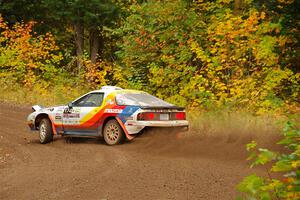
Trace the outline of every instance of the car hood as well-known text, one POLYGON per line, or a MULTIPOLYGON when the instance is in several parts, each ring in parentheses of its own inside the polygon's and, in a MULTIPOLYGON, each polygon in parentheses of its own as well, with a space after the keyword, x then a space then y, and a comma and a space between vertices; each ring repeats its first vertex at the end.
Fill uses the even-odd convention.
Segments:
POLYGON ((49 107, 44 107, 40 105, 36 105, 32 106, 33 111, 36 112, 50 112, 62 110, 66 107, 66 105, 62 105, 49 107))

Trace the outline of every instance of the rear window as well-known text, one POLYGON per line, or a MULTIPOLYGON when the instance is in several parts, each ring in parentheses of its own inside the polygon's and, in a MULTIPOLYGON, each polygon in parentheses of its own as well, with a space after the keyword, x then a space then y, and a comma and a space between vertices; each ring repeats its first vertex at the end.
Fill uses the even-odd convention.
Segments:
POLYGON ((122 105, 141 106, 153 106, 158 107, 173 106, 173 104, 171 104, 160 99, 147 93, 126 93, 122 94, 117 94, 116 97, 116 101, 118 105, 122 105))

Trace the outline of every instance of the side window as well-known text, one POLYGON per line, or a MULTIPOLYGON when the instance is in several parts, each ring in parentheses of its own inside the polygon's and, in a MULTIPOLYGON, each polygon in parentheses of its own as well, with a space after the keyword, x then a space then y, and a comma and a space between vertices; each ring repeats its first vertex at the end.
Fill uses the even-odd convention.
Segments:
POLYGON ((90 93, 74 102, 73 101, 73 106, 76 107, 98 107, 102 105, 102 103, 104 95, 103 93, 90 93))

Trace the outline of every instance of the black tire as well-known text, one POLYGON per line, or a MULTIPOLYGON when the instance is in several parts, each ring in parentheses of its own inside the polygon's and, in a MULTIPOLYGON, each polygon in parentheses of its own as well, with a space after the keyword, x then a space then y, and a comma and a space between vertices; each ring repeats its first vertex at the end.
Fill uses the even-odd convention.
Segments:
POLYGON ((115 119, 110 119, 105 125, 103 129, 103 136, 106 143, 106 144, 110 145, 114 145, 122 143, 124 139, 124 134, 123 130, 119 124, 115 119))
POLYGON ((51 123, 49 119, 45 118, 43 119, 42 119, 39 125, 39 134, 40 142, 41 144, 45 144, 53 140, 53 132, 51 123))

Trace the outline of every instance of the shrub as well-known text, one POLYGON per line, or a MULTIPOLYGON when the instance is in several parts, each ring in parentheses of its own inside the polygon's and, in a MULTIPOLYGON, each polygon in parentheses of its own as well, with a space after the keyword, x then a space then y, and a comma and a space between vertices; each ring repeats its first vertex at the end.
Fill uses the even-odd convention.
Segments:
POLYGON ((47 33, 44 35, 38 35, 32 30, 36 22, 22 23, 17 23, 10 27, 3 19, 0 14, 0 75, 1 79, 8 79, 24 85, 26 87, 32 87, 34 83, 43 81, 51 83, 56 77, 58 70, 57 66, 62 59, 62 57, 58 52, 58 47, 55 42, 54 38, 51 33, 47 33))
POLYGON ((238 198, 241 199, 260 199, 264 200, 275 199, 285 199, 289 200, 300 199, 300 135, 299 122, 298 124, 290 122, 287 122, 283 131, 283 139, 277 143, 285 146, 288 151, 287 155, 286 153, 274 152, 267 149, 257 147, 257 143, 253 141, 247 145, 247 150, 251 153, 248 159, 253 160, 251 167, 258 165, 265 165, 270 162, 273 162, 270 170, 272 172, 279 172, 282 178, 278 179, 270 177, 266 178, 260 177, 255 174, 246 177, 238 186, 238 190, 244 193, 243 197, 238 198))

